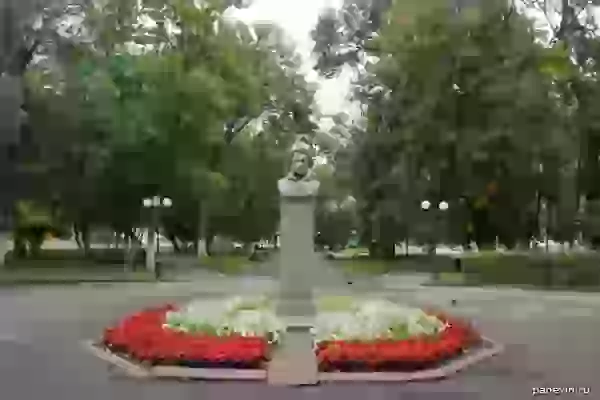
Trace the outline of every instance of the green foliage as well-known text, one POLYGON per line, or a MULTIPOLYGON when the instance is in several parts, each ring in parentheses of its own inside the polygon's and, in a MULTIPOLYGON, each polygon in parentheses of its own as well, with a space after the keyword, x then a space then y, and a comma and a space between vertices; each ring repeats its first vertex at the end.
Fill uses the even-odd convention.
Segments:
POLYGON ((391 339, 396 340, 406 340, 410 338, 412 336, 409 331, 408 324, 404 323, 399 323, 395 325, 393 325, 390 329, 390 335, 391 339))
POLYGON ((380 230, 379 238, 389 236, 387 232, 415 224, 415 220, 397 221, 387 228, 393 214, 420 215, 418 204, 424 199, 450 202, 450 216, 456 225, 461 204, 470 204, 471 216, 460 217, 474 221, 478 233, 486 223, 493 225, 503 240, 525 234, 528 217, 528 205, 535 203, 536 192, 556 203, 560 189, 558 183, 563 170, 572 164, 578 150, 577 142, 567 128, 568 109, 556 92, 557 82, 567 80, 576 73, 563 47, 545 48, 536 42, 530 22, 512 8, 494 7, 483 12, 476 10, 454 14, 448 12, 447 2, 427 1, 423 2, 397 2, 392 8, 376 42, 377 54, 381 60, 372 68, 372 76, 362 82, 362 92, 368 105, 368 125, 355 153, 358 190, 365 224, 376 221, 371 230, 380 230), (473 205, 486 204, 477 219, 473 205), (544 165, 543 173, 538 172, 540 163, 544 165))
POLYGON ((17 256, 22 256, 26 255, 27 251, 24 246, 28 244, 30 253, 34 255, 38 254, 45 238, 49 235, 60 232, 60 222, 57 218, 57 215, 53 215, 49 208, 35 202, 22 200, 16 203, 16 225, 13 232, 17 256))
POLYGON ((233 274, 233 275, 242 273, 247 270, 251 263, 247 256, 225 255, 221 255, 219 256, 210 256, 202 257, 199 261, 201 266, 225 274, 233 274))
POLYGON ((344 261, 342 267, 345 272, 350 274, 365 275, 379 275, 387 273, 391 271, 393 266, 390 262, 387 262, 383 260, 355 259, 353 260, 348 260, 344 261))
POLYGON ((17 203, 16 211, 17 209, 17 218, 19 221, 19 225, 23 227, 40 226, 49 227, 52 223, 52 217, 49 211, 43 207, 30 201, 21 201, 17 203))
POLYGON ((583 225, 582 227, 584 232, 587 237, 591 238, 594 245, 596 248, 600 243, 600 201, 588 201, 586 208, 586 213, 583 225))
POLYGON ((477 283, 489 284, 532 285, 540 287, 568 287, 572 288, 595 287, 600 287, 600 274, 597 268, 597 255, 558 255, 502 255, 504 256, 483 258, 477 257, 469 257, 462 260, 464 270, 467 276, 467 280, 477 283))
POLYGON ((369 48, 370 40, 375 32, 381 27, 386 12, 393 2, 392 0, 346 0, 342 4, 340 9, 330 8, 322 12, 312 33, 312 37, 315 42, 313 52, 317 59, 316 70, 327 78, 333 77, 339 74, 344 66, 356 67, 361 61, 361 54, 364 49, 369 48))
POLYGON ((325 312, 333 312, 348 311, 352 310, 355 300, 352 296, 324 296, 318 298, 316 307, 318 311, 325 312))
POLYGON ((164 219, 170 230, 187 241, 193 239, 201 224, 209 225, 209 235, 224 233, 248 241, 270 236, 276 231, 278 215, 276 180, 283 174, 287 150, 297 131, 310 132, 316 128, 309 118, 312 94, 300 74, 292 53, 276 37, 282 34, 274 28, 262 29, 257 40, 243 27, 226 23, 221 17, 222 5, 215 3, 198 8, 184 1, 162 2, 144 2, 145 9, 138 9, 135 1, 110 0, 96 7, 83 7, 84 19, 82 24, 92 43, 74 40, 69 56, 44 69, 31 70, 28 75, 36 142, 42 150, 40 163, 49 166, 47 176, 70 220, 86 226, 93 224, 109 225, 127 234, 142 222, 140 199, 159 193, 173 198, 175 207, 164 219), (149 28, 136 23, 141 14, 152 17, 158 24, 149 28), (259 117, 267 118, 262 129, 254 133, 248 124, 259 117), (229 146, 224 139, 225 127, 234 126, 229 139, 238 136, 229 146), (198 206, 202 200, 208 213, 200 222, 198 206), (168 24, 178 25, 180 30, 175 32, 165 29, 168 24), (145 48, 132 51, 133 42, 143 44, 145 48))

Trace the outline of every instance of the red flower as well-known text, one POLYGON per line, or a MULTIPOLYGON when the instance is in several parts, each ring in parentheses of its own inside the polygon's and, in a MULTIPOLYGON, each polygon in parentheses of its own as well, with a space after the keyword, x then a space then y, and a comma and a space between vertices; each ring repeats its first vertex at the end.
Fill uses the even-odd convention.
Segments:
POLYGON ((434 314, 450 325, 439 334, 428 336, 423 336, 406 340, 380 340, 372 342, 355 342, 337 341, 323 342, 318 345, 316 351, 319 364, 321 369, 328 370, 338 365, 351 361, 364 363, 374 370, 382 364, 389 362, 399 363, 410 367, 439 362, 456 355, 463 349, 477 343, 481 338, 475 329, 465 322, 460 320, 436 313, 434 314))
POLYGON ((186 334, 163 328, 166 312, 176 309, 171 304, 142 311, 126 317, 113 327, 105 329, 102 339, 103 343, 117 351, 125 353, 138 360, 151 362, 200 361, 219 362, 223 361, 244 362, 256 362, 266 358, 269 349, 267 341, 260 337, 243 337, 238 335, 222 338, 214 336, 186 334))

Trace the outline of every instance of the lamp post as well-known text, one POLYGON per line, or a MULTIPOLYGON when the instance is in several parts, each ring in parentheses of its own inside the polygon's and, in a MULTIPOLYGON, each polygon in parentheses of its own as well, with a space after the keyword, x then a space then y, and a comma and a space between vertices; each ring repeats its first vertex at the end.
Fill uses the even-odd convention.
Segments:
MULTIPOLYGON (((448 202, 444 201, 440 201, 437 208, 440 212, 444 212, 448 210, 449 206, 448 202)), ((423 200, 421 203, 421 209, 426 212, 430 210, 432 205, 431 202, 427 200, 423 200)), ((438 240, 431 235, 431 248, 430 252, 434 254, 436 249, 438 240)), ((439 223, 441 214, 437 213, 435 217, 436 226, 436 230, 439 231, 440 229, 439 223)))
POLYGON ((579 200, 579 204, 576 216, 575 227, 576 225, 576 237, 575 241, 576 241, 578 247, 583 246, 583 232, 582 221, 585 216, 586 208, 586 196, 581 196, 579 200))
MULTIPOLYGON (((429 233, 429 229, 431 229, 431 225, 427 231, 429 246, 428 253, 432 254, 433 250, 433 243, 432 245, 433 240, 432 237, 433 235, 429 233)), ((425 200, 421 202, 421 210, 425 212, 429 211, 431 207, 431 203, 427 200, 425 200)), ((430 222, 429 220, 428 218, 428 222, 430 222)))
POLYGON ((157 239, 157 233, 159 222, 159 213, 162 208, 170 208, 172 205, 172 201, 169 197, 154 196, 150 198, 144 198, 142 202, 143 207, 150 210, 150 225, 148 229, 146 245, 146 268, 148 271, 152 271, 157 279, 160 277, 160 272, 156 263, 157 239))
POLYGON ((447 233, 448 231, 446 223, 442 223, 442 216, 449 208, 449 203, 445 201, 441 201, 438 205, 438 210, 441 212, 437 215, 437 219, 436 221, 438 226, 438 230, 440 237, 443 233, 447 240, 447 233), (444 225, 443 227, 441 226, 444 225))

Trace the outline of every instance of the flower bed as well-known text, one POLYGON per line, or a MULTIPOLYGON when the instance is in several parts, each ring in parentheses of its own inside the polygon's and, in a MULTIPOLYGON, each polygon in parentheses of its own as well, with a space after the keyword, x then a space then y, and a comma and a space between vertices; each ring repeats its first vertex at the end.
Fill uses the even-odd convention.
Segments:
POLYGON ((214 307, 201 307, 199 303, 192 303, 181 309, 171 305, 142 311, 124 318, 116 326, 105 329, 101 343, 112 352, 137 362, 152 365, 161 365, 182 366, 196 368, 234 368, 238 369, 263 368, 265 362, 269 359, 271 346, 278 340, 280 328, 270 309, 255 302, 245 302, 239 298, 225 304, 225 308, 216 313, 214 307))
POLYGON ((412 308, 401 307, 387 301, 368 301, 350 303, 347 310, 320 310, 314 332, 316 352, 320 370, 325 372, 338 371, 346 372, 381 371, 397 371, 406 372, 439 367, 447 361, 458 356, 481 342, 480 335, 467 323, 441 314, 412 308))
MULTIPOLYGON (((276 317, 271 303, 265 299, 248 299, 234 298, 227 302, 198 301, 179 307, 171 305, 145 310, 125 317, 116 325, 105 330, 101 345, 115 354, 134 362, 152 366, 175 366, 197 368, 264 369, 275 344, 280 340, 284 327, 276 317)), ((387 301, 375 300, 360 301, 353 298, 326 298, 321 300, 313 330, 315 351, 321 372, 391 371, 405 372, 436 368, 479 345, 482 339, 477 331, 466 322, 434 312, 400 306, 387 301)))

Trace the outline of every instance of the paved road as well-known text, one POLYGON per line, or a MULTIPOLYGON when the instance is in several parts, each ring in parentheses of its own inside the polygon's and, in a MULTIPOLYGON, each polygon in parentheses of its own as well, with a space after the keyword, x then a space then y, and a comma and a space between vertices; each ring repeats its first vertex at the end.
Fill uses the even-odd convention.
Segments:
POLYGON ((591 386, 593 392, 585 398, 600 398, 600 386, 594 384, 600 365, 600 347, 596 345, 600 324, 600 296, 534 293, 519 291, 497 291, 489 289, 420 288, 416 285, 399 288, 388 287, 371 294, 411 303, 431 303, 446 306, 452 298, 457 299, 456 313, 473 316, 487 334, 507 345, 506 354, 448 380, 435 383, 413 384, 350 384, 300 388, 277 388, 251 383, 212 383, 138 382, 110 376, 104 363, 81 350, 78 344, 80 340, 96 336, 106 324, 126 313, 142 307, 167 301, 181 301, 194 297, 216 297, 219 291, 264 291, 274 289, 270 280, 217 282, 215 277, 213 281, 184 283, 93 285, 7 289, 0 289, 0 386, 3 400, 31 400, 43 398, 55 398, 63 400, 102 399, 128 400, 231 399, 235 398, 252 399, 397 399, 529 399, 532 386, 591 386))

